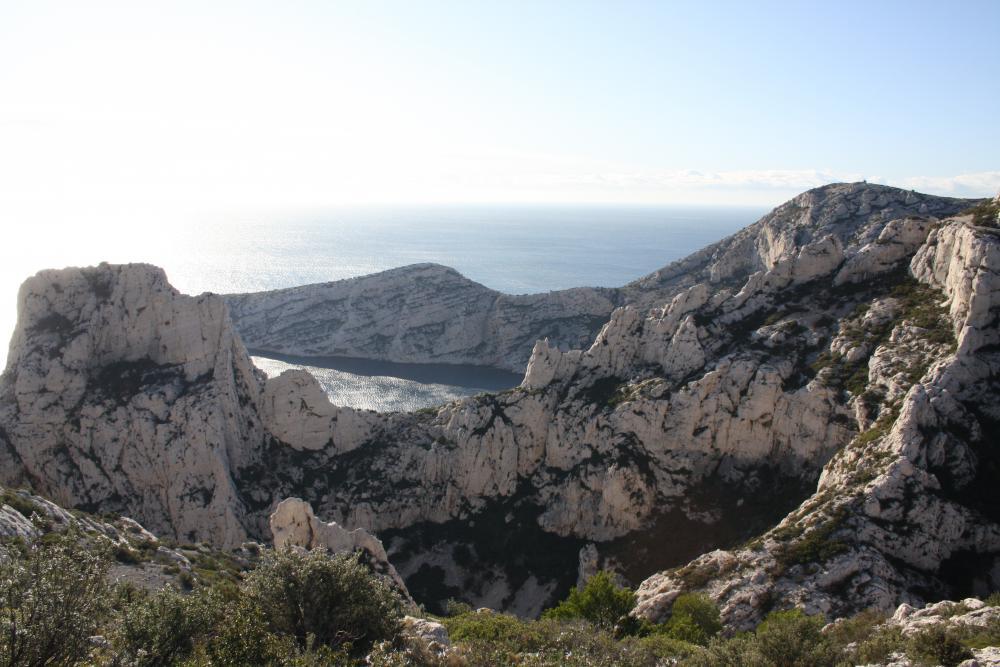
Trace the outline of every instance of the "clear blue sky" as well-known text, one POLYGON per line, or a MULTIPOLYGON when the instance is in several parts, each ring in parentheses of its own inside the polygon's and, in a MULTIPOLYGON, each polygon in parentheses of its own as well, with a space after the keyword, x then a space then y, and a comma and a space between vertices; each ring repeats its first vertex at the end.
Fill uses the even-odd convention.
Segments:
POLYGON ((938 2, 511 2, 181 2, 30 2, 0 2, 0 214, 126 201, 136 205, 307 206, 362 202, 644 202, 776 204, 799 191, 830 180, 868 179, 933 192, 982 197, 1000 190, 1000 48, 1000 1, 938 2))

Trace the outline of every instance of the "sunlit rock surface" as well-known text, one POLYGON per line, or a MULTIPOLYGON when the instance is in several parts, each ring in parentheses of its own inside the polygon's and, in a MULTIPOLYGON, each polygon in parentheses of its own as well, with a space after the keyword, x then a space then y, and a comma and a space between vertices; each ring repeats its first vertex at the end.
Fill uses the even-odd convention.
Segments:
POLYGON ((503 311, 454 272, 427 266, 340 283, 228 299, 244 334, 262 348, 272 335, 300 353, 353 354, 411 361, 448 360, 527 368, 523 384, 511 391, 468 398, 414 413, 382 414, 330 405, 316 381, 298 370, 267 380, 256 373, 219 297, 178 295, 154 267, 136 265, 42 272, 22 288, 19 325, 0 387, 0 454, 4 481, 29 482, 69 505, 126 512, 167 534, 228 544, 267 536, 267 519, 284 498, 300 497, 328 521, 376 535, 417 600, 435 602, 454 596, 530 615, 575 584, 585 546, 586 568, 612 567, 634 583, 660 570, 640 588, 641 613, 656 619, 681 589, 704 588, 723 603, 726 620, 745 625, 778 602, 837 612, 868 604, 885 607, 912 599, 919 585, 944 595, 965 585, 936 571, 963 553, 976 562, 964 569, 987 576, 998 533, 976 486, 990 470, 977 444, 992 433, 993 387, 995 237, 950 216, 971 203, 864 184, 841 184, 806 192, 736 235, 622 289, 549 294, 503 311), (949 337, 926 336, 935 298, 946 303, 949 337), (818 557, 798 563, 786 550, 817 529, 818 557), (805 500, 776 530, 744 549, 724 551, 770 529, 805 500), (681 571, 669 569, 709 552, 681 571))

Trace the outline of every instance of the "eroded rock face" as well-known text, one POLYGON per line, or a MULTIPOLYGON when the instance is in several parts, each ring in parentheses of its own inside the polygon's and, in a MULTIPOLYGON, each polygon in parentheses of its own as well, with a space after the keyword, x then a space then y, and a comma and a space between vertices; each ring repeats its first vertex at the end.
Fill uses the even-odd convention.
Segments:
MULTIPOLYGON (((338 525, 382 535, 390 557, 422 601, 457 597, 530 614, 564 593, 576 578, 582 546, 594 544, 587 567, 615 566, 634 581, 716 547, 742 542, 769 527, 799 503, 826 467, 820 489, 840 492, 839 466, 874 456, 883 501, 931 487, 927 466, 945 465, 954 480, 976 479, 978 451, 941 424, 970 423, 968 396, 985 395, 994 371, 976 355, 991 345, 992 307, 966 292, 991 293, 990 269, 976 273, 976 263, 992 262, 991 239, 964 237, 964 222, 935 220, 967 203, 855 183, 806 192, 741 233, 622 290, 632 304, 615 310, 586 348, 563 351, 562 333, 534 346, 523 386, 508 392, 465 399, 422 413, 377 414, 329 405, 314 378, 296 371, 266 381, 255 372, 218 296, 179 296, 155 268, 135 266, 44 272, 22 289, 22 316, 0 389, 0 452, 6 477, 28 480, 74 505, 124 511, 169 534, 230 544, 263 535, 279 499, 297 496, 338 525), (918 284, 906 271, 913 251, 912 275, 946 293, 959 352, 954 358, 949 342, 921 343, 921 318, 907 312, 918 284), (933 435, 936 444, 925 447, 903 437, 893 450, 845 449, 857 434, 898 408, 896 428, 933 435), (910 360, 937 361, 914 378, 910 360), (897 450, 911 463, 888 470, 897 450), (976 367, 964 374, 946 375, 965 362, 976 367)), ((873 582, 859 599, 898 602, 899 592, 927 577, 904 573, 879 553, 924 551, 932 540, 953 539, 958 549, 988 549, 992 533, 949 504, 920 506, 926 516, 959 528, 960 536, 933 531, 903 537, 888 527, 891 499, 866 533, 877 547, 851 557, 831 575, 805 580, 772 571, 780 545, 742 552, 713 552, 710 579, 758 566, 744 586, 716 592, 734 622, 750 621, 777 593, 820 609, 834 606, 832 587, 864 574, 873 582)), ((432 302, 380 301, 394 293, 362 282, 346 287, 353 307, 368 304, 357 331, 376 332, 394 313, 409 312, 390 347, 410 361, 451 359, 452 349, 420 348, 408 333, 431 321, 418 313, 432 302)), ((289 324, 315 306, 318 297, 306 287, 267 303, 289 324)), ((643 584, 643 609, 652 617, 679 586, 670 572, 643 584)), ((814 529, 841 506, 808 506, 782 524, 790 531, 814 529)), ((471 340, 503 347, 517 336, 469 339, 462 323, 425 339, 462 348, 471 340)), ((535 335, 537 321, 527 318, 519 336, 535 335)), ((925 556, 934 563, 947 549, 925 556)))
POLYGON ((333 554, 361 552, 365 560, 373 570, 386 576, 399 591, 409 598, 405 584, 389 561, 381 541, 363 529, 348 530, 334 522, 323 522, 316 517, 310 505, 298 498, 288 498, 279 503, 270 517, 269 522, 275 549, 290 547, 299 547, 310 550, 323 549, 333 554))
MULTIPOLYGON (((910 261, 910 274, 936 290, 920 293, 898 291, 889 301, 881 300, 851 326, 860 326, 870 313, 869 324, 898 320, 872 353, 861 381, 865 393, 854 398, 863 431, 825 466, 815 495, 749 548, 702 557, 681 568, 652 576, 640 586, 638 614, 660 619, 680 591, 702 588, 721 603, 726 620, 737 627, 750 627, 771 607, 798 605, 810 612, 838 616, 871 607, 888 611, 902 603, 921 606, 924 601, 957 593, 986 594, 1000 585, 1000 516, 994 495, 996 469, 993 448, 997 422, 997 314, 1000 309, 1000 240, 990 232, 971 228, 967 218, 956 218, 931 231, 910 261)), ((843 351, 868 345, 855 329, 833 341, 843 351), (852 348, 844 338, 859 338, 852 348)))
MULTIPOLYGON (((563 351, 588 347, 615 307, 631 304, 641 312, 661 306, 685 289, 702 282, 718 286, 742 281, 753 272, 771 270, 785 263, 797 282, 825 274, 863 245, 882 243, 890 255, 911 246, 921 232, 903 220, 912 215, 946 217, 970 206, 973 201, 937 197, 866 183, 828 185, 802 194, 735 235, 618 289, 576 288, 532 295, 505 295, 470 281, 448 267, 420 264, 353 279, 273 291, 225 296, 237 329, 250 349, 303 356, 344 356, 404 362, 434 362, 486 365, 522 373, 537 340, 548 339, 552 347, 563 351), (878 239, 888 221, 904 229, 887 231, 891 241, 878 239)), ((853 272, 883 268, 897 260, 871 252, 853 272)))
POLYGON ((521 372, 534 341, 547 336, 564 346, 575 347, 586 345, 617 303, 612 290, 584 287, 541 294, 511 296, 492 290, 459 275, 454 269, 434 264, 417 264, 363 277, 267 292, 225 296, 241 336, 251 349, 304 356, 345 356, 403 362, 437 362, 491 366, 521 372))
POLYGON ((175 292, 160 269, 147 265, 105 266, 42 272, 25 282, 18 297, 19 319, 0 386, 0 428, 8 445, 5 456, 17 464, 3 469, 3 482, 28 484, 65 505, 132 515, 159 532, 186 538, 210 536, 220 544, 235 545, 247 539, 245 511, 230 471, 248 463, 256 453, 250 444, 265 438, 256 409, 260 381, 233 330, 221 298, 209 295, 186 297, 175 292))

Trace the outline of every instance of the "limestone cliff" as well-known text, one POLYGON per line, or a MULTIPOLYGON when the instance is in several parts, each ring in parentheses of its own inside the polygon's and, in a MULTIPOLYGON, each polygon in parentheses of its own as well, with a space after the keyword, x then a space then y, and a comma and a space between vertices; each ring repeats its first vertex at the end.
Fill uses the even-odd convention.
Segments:
POLYGON ((886 222, 912 215, 948 216, 970 206, 972 201, 935 197, 878 185, 855 183, 828 186, 805 192, 739 233, 623 287, 613 289, 581 288, 518 296, 502 294, 466 279, 451 268, 430 264, 419 264, 352 279, 264 292, 225 296, 236 327, 249 349, 302 356, 342 356, 405 362, 434 362, 487 365, 522 373, 535 342, 548 337, 551 346, 564 350, 587 347, 616 307, 630 304, 641 310, 661 306, 682 290, 698 283, 738 283, 754 272, 768 269, 814 241, 827 236, 864 245, 886 222))
MULTIPOLYGON (((9 365, 0 382, 0 450, 4 480, 23 479, 72 505, 122 510, 165 532, 231 544, 263 535, 277 501, 293 496, 308 502, 324 520, 377 534, 417 601, 434 602, 450 597, 531 615, 566 590, 583 567, 612 566, 634 582, 719 547, 730 547, 765 532, 806 499, 778 528, 793 545, 833 518, 859 517, 847 468, 860 457, 876 475, 863 484, 894 484, 945 467, 959 494, 952 499, 921 480, 925 516, 957 517, 962 539, 913 566, 931 568, 958 551, 990 559, 994 530, 964 490, 979 474, 996 476, 976 444, 991 427, 976 399, 991 392, 996 325, 990 299, 996 242, 991 232, 951 216, 967 203, 865 184, 833 185, 803 194, 737 235, 617 292, 622 301, 587 346, 571 350, 564 340, 532 341, 525 380, 517 390, 465 399, 419 413, 381 414, 331 406, 314 378, 298 370, 267 380, 255 373, 219 297, 177 295, 153 267, 131 266, 45 272, 25 283, 9 365), (937 444, 886 444, 915 433, 937 444), (895 468, 893 452, 914 449, 895 468)), ((643 584, 643 612, 655 617, 683 586, 709 586, 737 624, 761 612, 768 599, 810 602, 820 576, 795 569, 801 556, 769 537, 739 552, 716 552, 682 570, 669 570, 643 584), (781 557, 791 575, 767 569, 781 557), (723 585, 739 565, 742 578, 723 585)), ((324 330, 341 342, 373 336, 395 311, 408 323, 447 318, 434 299, 447 290, 418 288, 420 307, 358 282, 329 289, 362 291, 371 314, 324 330)), ((409 361, 461 359, 471 348, 515 350, 514 336, 471 339, 459 321, 418 343, 409 324, 396 332, 392 348, 409 361)), ((897 562, 852 551, 854 564, 871 562, 886 600, 899 601, 921 581, 897 562)), ((318 286, 286 311, 275 297, 275 320, 292 327, 322 296, 318 286)), ((871 523, 888 536, 873 551, 904 549, 893 523, 871 523)), ((822 593, 845 609, 877 595, 822 593)), ((517 337, 531 336, 539 322, 526 317, 517 337)), ((931 595, 945 595, 959 584, 944 578, 931 595)), ((326 324, 310 318, 301 331, 319 332, 326 324)), ((924 541, 949 539, 935 527, 924 541)))
POLYGON ((18 298, 18 325, 11 343, 7 368, 0 380, 0 439, 6 441, 3 482, 24 483, 67 506, 120 513, 136 518, 156 531, 187 539, 208 538, 226 545, 237 545, 247 537, 245 509, 230 472, 251 461, 255 449, 246 445, 266 437, 255 408, 260 380, 233 330, 222 299, 208 295, 189 297, 176 293, 160 269, 147 265, 101 266, 93 268, 44 271, 24 283, 18 298))
POLYGON ((573 348, 588 344, 617 303, 614 290, 584 287, 547 293, 513 296, 499 293, 463 277, 453 269, 435 264, 417 264, 357 278, 259 293, 226 295, 225 299, 242 338, 252 350, 305 356, 340 356, 418 363, 437 362, 491 366, 521 372, 533 342, 545 335, 573 348))
POLYGON ((968 215, 935 225, 908 264, 913 278, 934 289, 922 295, 897 291, 844 323, 831 348, 840 354, 834 365, 851 365, 858 389, 851 398, 860 430, 825 466, 815 493, 771 531, 738 550, 711 552, 680 568, 653 576, 641 586, 639 613, 651 618, 661 617, 670 600, 685 589, 704 589, 722 603, 725 617, 733 625, 748 626, 773 607, 796 605, 835 617, 872 606, 887 611, 904 602, 915 605, 953 595, 985 594, 1000 587, 1000 509, 994 491, 1000 469, 995 448, 998 421, 997 386, 1000 297, 1000 238, 994 228, 975 227, 968 215))

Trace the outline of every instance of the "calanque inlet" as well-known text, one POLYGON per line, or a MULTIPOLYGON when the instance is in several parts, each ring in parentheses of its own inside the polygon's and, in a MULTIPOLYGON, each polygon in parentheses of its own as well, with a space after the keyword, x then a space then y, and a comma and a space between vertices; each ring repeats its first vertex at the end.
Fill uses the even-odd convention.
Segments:
POLYGON ((679 596, 697 592, 717 604, 725 633, 754 629, 772 612, 796 608, 831 622, 875 609, 907 631, 907 618, 945 618, 926 604, 964 600, 971 624, 1000 609, 980 602, 1000 588, 1000 200, 950 199, 868 183, 830 184, 800 194, 734 235, 620 288, 580 288, 522 296, 499 294, 442 265, 418 264, 354 279, 259 293, 184 296, 155 265, 125 264, 43 271, 25 281, 18 296, 18 320, 0 385, 0 536, 28 540, 60 526, 80 525, 119 540, 164 540, 154 560, 130 565, 148 586, 167 586, 203 552, 244 564, 269 545, 356 553, 413 607, 411 624, 445 613, 453 602, 534 619, 603 570, 636 592, 631 619, 662 624, 679 596), (304 357, 339 356, 407 363, 475 364, 524 374, 520 386, 413 412, 380 413, 333 405, 314 377, 297 369, 269 378, 253 365, 247 350, 304 357))

